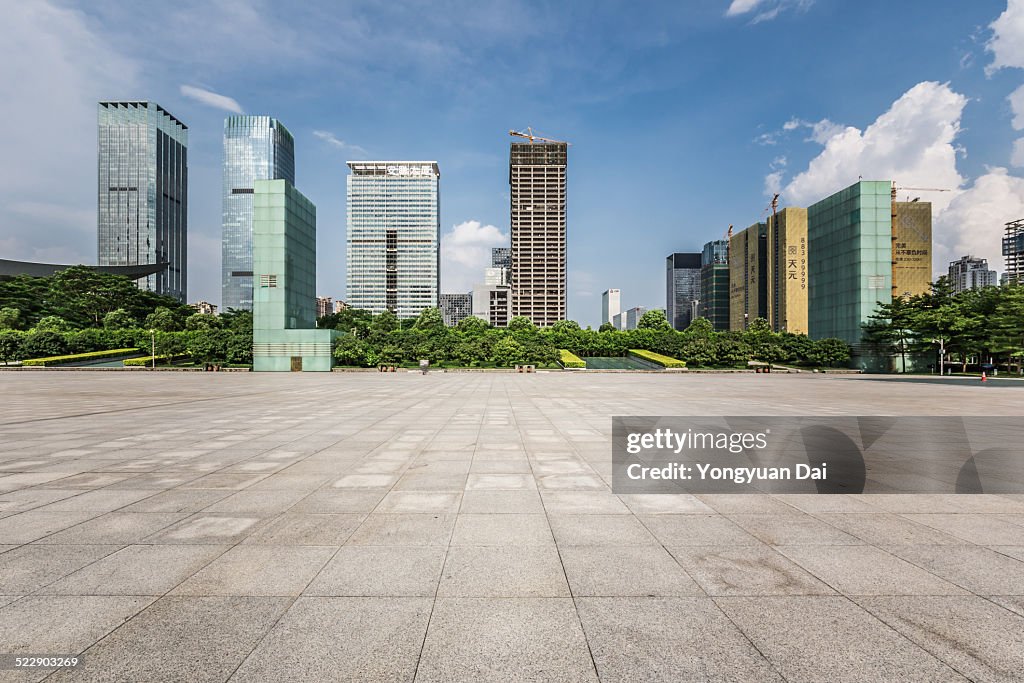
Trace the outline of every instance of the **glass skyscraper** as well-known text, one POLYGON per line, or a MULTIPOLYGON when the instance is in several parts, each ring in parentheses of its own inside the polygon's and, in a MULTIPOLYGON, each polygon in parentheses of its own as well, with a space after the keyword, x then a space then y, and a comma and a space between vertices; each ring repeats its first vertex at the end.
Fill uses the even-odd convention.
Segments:
POLYGON ((117 266, 166 263, 167 267, 153 275, 138 280, 138 286, 185 302, 187 294, 187 126, 157 104, 143 101, 100 102, 98 108, 98 265, 117 266))
POLYGON ((728 260, 729 242, 725 240, 713 240, 704 245, 701 258, 701 289, 699 309, 701 316, 708 320, 716 331, 725 331, 729 329, 729 267, 728 260))
POLYGON ((223 144, 224 151, 223 170, 222 234, 222 310, 235 309, 253 310, 253 187, 256 180, 283 179, 294 185, 295 181, 293 136, 281 122, 272 117, 239 115, 225 118, 223 144))
POLYGON ((347 178, 347 238, 346 301, 349 306, 378 313, 388 310, 403 318, 415 318, 426 308, 438 306, 439 282, 439 242, 440 228, 439 205, 439 170, 436 161, 349 161, 350 174, 347 178))
POLYGON ((666 317, 675 330, 685 330, 693 320, 695 307, 701 298, 701 253, 674 253, 667 257, 666 264, 666 317))

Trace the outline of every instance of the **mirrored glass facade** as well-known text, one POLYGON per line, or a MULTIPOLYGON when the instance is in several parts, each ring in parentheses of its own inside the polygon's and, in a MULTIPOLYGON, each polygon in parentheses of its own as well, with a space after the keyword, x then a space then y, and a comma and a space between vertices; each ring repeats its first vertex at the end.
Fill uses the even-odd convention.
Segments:
POLYGON ((140 288, 171 296, 184 303, 187 297, 187 159, 188 131, 185 125, 156 103, 135 101, 131 102, 100 102, 98 108, 98 264, 102 266, 120 266, 159 263, 168 263, 165 269, 137 281, 140 288))
POLYGON ((241 116, 230 116, 224 122, 223 152, 222 251, 222 310, 233 309, 253 310, 253 187, 256 180, 283 179, 294 185, 295 181, 293 136, 281 122, 269 116, 241 116))
POLYGON ((808 207, 809 296, 808 301, 809 336, 815 339, 839 338, 854 346, 854 365, 864 362, 865 351, 860 347, 863 325, 876 310, 879 303, 891 303, 893 265, 892 260, 891 181, 861 181, 808 207))
POLYGON ((666 258, 666 317, 675 330, 684 330, 692 323, 695 302, 699 302, 701 295, 701 253, 675 253, 666 258))
POLYGON ((347 239, 346 302, 352 307, 379 313, 388 310, 403 318, 416 318, 425 308, 438 306, 439 282, 439 168, 435 161, 361 161, 348 163, 350 174, 347 178, 347 239))
POLYGON ((708 320, 716 331, 725 331, 729 329, 729 279, 728 248, 729 244, 727 240, 716 240, 704 244, 701 260, 701 288, 699 309, 700 315, 708 320))

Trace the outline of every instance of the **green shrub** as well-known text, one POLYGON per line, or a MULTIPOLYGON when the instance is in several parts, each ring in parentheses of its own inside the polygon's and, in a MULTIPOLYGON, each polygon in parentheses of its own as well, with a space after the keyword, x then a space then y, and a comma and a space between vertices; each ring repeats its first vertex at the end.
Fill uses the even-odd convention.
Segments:
POLYGON ((565 368, 586 368, 586 363, 579 357, 569 351, 564 349, 559 349, 560 357, 560 363, 565 368))
POLYGON ((23 339, 27 334, 16 330, 0 330, 0 362, 6 362, 16 360, 22 357, 21 352, 23 344, 23 339))
POLYGON ((32 331, 23 338, 22 347, 20 351, 21 358, 49 358, 64 355, 69 351, 65 338, 61 333, 49 331, 32 331))
POLYGON ((41 358, 29 359, 23 361, 22 366, 39 366, 46 367, 70 363, 122 356, 133 354, 139 351, 135 348, 123 348, 110 350, 41 358))
POLYGON ((632 355, 646 361, 652 362, 665 368, 685 368, 687 364, 683 361, 650 351, 636 349, 632 349, 628 352, 632 355))

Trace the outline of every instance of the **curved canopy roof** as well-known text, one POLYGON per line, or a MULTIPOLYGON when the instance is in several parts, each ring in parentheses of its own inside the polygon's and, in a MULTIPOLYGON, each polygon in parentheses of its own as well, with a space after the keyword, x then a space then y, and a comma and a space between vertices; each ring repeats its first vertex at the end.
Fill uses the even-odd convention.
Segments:
MULTIPOLYGON (((48 264, 17 261, 0 259, 0 278, 7 278, 25 275, 36 277, 50 277, 63 270, 72 267, 72 265, 48 264)), ((167 267, 168 263, 147 264, 118 266, 104 266, 90 265, 84 266, 95 271, 123 276, 136 280, 159 272, 167 267)))

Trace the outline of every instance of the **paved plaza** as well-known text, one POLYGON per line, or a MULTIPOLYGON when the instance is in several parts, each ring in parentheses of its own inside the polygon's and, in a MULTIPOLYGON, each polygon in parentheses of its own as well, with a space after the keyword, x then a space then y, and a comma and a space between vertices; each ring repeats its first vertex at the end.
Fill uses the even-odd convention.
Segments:
POLYGON ((512 681, 1020 681, 1024 673, 1024 496, 968 495, 613 495, 610 488, 612 415, 1023 415, 1024 385, 967 382, 907 383, 822 375, 567 373, 298 374, 0 371, 0 654, 84 654, 84 665, 70 671, 0 671, 0 681, 512 681))

